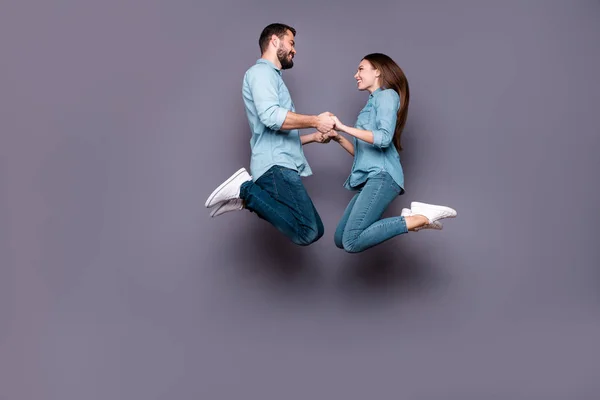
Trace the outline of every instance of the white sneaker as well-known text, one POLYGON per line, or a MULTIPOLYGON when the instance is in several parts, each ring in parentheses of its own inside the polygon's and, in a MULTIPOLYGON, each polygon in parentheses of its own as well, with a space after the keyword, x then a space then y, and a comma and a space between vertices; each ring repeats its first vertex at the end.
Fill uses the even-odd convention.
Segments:
POLYGON ((240 188, 243 183, 252 179, 245 168, 241 168, 213 191, 205 203, 205 207, 211 207, 219 203, 233 199, 239 198, 240 188))
POLYGON ((411 202, 411 210, 413 214, 417 214, 422 215, 428 218, 430 224, 431 224, 438 220, 445 218, 453 218, 457 216, 457 212, 453 209, 445 206, 435 205, 419 202, 411 202))
MULTIPOLYGON (((422 229, 429 229, 442 230, 443 226, 441 222, 437 221, 434 222, 420 227, 414 228, 414 231, 418 231, 422 229)), ((411 209, 405 208, 403 208, 401 214, 404 217, 414 215, 414 214, 411 209)))
POLYGON ((211 217, 215 217, 228 212, 242 210, 243 208, 243 199, 234 199, 220 203, 217 207, 216 206, 213 210, 210 215, 211 217))

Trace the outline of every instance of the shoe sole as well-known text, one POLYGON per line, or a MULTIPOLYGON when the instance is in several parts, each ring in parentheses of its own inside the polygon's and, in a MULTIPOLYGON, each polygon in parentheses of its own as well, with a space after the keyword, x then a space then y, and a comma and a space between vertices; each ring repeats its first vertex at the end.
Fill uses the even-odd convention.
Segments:
POLYGON ((211 204, 212 201, 217 194, 228 184, 233 180, 236 178, 245 171, 245 167, 242 167, 228 179, 215 189, 211 194, 205 203, 205 207, 209 208, 210 207, 215 205, 216 204, 211 204))
MULTIPOLYGON (((411 204, 411 209, 415 208, 427 208, 447 212, 451 214, 446 218, 453 218, 457 216, 457 211, 449 207, 445 206, 434 205, 425 203, 418 202, 414 202, 412 203, 411 204)), ((413 213, 417 213, 414 210, 413 213)))
POLYGON ((219 213, 219 212, 223 206, 222 204, 221 206, 217 207, 211 212, 210 217, 213 218, 217 216, 222 215, 229 212, 239 211, 242 209, 235 209, 219 213))
POLYGON ((211 218, 214 218, 219 211, 221 209, 222 205, 218 205, 220 206, 214 208, 210 215, 211 218))

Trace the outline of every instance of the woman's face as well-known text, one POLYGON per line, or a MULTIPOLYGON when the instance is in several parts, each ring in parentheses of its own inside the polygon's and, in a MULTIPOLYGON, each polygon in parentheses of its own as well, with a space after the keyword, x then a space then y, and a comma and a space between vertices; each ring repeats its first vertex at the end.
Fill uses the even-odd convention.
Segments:
POLYGON ((372 64, 368 61, 363 59, 360 63, 358 67, 357 72, 354 77, 357 81, 357 86, 359 90, 369 90, 371 93, 375 90, 380 86, 378 77, 379 77, 380 72, 374 68, 372 64))

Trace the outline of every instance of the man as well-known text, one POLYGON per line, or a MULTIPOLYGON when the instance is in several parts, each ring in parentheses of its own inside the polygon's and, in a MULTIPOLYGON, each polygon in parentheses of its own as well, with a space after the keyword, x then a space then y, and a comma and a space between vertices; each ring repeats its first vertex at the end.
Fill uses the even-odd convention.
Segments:
POLYGON ((295 29, 287 25, 277 23, 265 27, 259 38, 261 58, 245 72, 242 93, 248 120, 252 132, 250 174, 243 167, 212 192, 205 204, 206 207, 215 207, 210 216, 217 216, 227 212, 246 208, 271 224, 296 244, 305 246, 315 242, 324 234, 323 224, 301 180, 302 176, 310 176, 312 172, 302 150, 302 145, 313 142, 326 143, 331 139, 325 134, 335 127, 332 114, 327 112, 315 116, 297 114, 289 92, 281 76, 283 70, 292 68, 295 54, 295 29), (297 129, 316 128, 317 132, 300 136, 297 129))

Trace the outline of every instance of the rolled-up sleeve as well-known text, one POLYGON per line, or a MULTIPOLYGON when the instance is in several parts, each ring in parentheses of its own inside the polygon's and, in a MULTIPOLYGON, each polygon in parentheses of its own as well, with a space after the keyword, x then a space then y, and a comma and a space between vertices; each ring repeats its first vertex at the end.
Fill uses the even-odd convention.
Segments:
POLYGON ((278 92, 279 78, 276 71, 266 65, 265 67, 252 68, 248 73, 246 77, 253 101, 257 111, 260 121, 269 128, 277 131, 281 129, 289 110, 280 106, 278 92))
POLYGON ((390 146, 394 135, 397 119, 397 115, 400 105, 400 100, 397 92, 391 89, 385 89, 377 97, 375 104, 376 119, 375 120, 375 128, 372 132, 374 137, 374 141, 373 145, 380 148, 385 148, 390 146))

